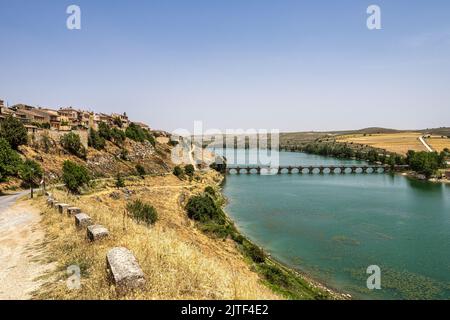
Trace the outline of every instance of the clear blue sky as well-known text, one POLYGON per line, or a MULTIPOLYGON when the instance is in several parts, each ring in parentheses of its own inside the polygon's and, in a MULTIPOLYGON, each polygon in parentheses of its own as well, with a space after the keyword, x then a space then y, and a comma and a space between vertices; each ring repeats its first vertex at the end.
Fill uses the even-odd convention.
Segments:
POLYGON ((378 0, 303 1, 299 0, 132 0, 87 1, 43 0, 37 1, 15 0, 0 0, 0 97, 11 103, 26 103, 49 107, 72 106, 106 112, 126 111, 132 119, 147 121, 152 127, 170 130, 178 128, 192 129, 194 120, 202 120, 207 128, 275 128, 286 131, 346 129, 379 126, 401 128, 424 128, 450 125, 450 0, 417 1, 413 0, 382 1, 378 0), (82 31, 66 30, 66 7, 71 4, 80 5, 82 12, 82 31), (382 11, 382 30, 369 31, 366 26, 366 10, 369 4, 378 4, 382 11))

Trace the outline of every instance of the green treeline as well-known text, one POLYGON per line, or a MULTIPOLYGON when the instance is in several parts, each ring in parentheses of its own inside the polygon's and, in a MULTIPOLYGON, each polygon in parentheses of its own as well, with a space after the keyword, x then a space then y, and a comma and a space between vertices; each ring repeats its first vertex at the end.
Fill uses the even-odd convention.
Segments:
POLYGON ((429 178, 437 173, 438 169, 446 168, 446 160, 450 155, 448 148, 440 153, 434 152, 417 152, 410 150, 407 154, 406 161, 409 165, 411 169, 419 173, 424 175, 429 178))

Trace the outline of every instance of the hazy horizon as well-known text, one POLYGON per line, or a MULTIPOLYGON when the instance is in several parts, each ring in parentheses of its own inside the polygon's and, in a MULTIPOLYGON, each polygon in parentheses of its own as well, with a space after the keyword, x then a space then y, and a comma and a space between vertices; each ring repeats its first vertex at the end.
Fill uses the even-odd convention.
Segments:
POLYGON ((204 128, 231 129, 278 129, 282 132, 333 131, 354 130, 371 127, 413 130, 450 126, 450 2, 442 0, 424 2, 398 1, 293 1, 236 1, 175 0, 163 1, 51 1, 0 0, 0 40, 3 48, 0 52, 0 98, 11 104, 22 103, 52 108, 68 106, 100 112, 126 112, 132 120, 147 122, 152 128, 172 131, 178 128, 193 130, 194 120, 203 121, 204 128), (369 30, 366 25, 367 7, 373 3, 381 7, 382 30, 369 30), (76 3, 81 9, 81 30, 67 30, 66 25, 66 7, 76 3))

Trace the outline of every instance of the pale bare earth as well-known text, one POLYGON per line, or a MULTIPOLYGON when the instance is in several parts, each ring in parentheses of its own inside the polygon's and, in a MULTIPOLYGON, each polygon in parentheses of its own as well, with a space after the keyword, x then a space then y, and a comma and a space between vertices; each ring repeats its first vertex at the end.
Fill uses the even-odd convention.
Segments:
POLYGON ((37 209, 31 207, 27 201, 17 201, 19 197, 24 195, 23 193, 18 195, 6 196, 0 197, 0 300, 23 300, 31 298, 31 293, 37 289, 43 284, 43 280, 38 278, 53 267, 45 263, 44 238, 44 232, 39 224, 41 218, 37 209))

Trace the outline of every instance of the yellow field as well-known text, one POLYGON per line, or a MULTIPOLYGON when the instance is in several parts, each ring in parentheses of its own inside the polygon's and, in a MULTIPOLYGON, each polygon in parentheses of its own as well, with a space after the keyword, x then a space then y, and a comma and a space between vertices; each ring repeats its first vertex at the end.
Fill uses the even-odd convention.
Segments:
POLYGON ((432 149, 438 152, 440 152, 444 149, 446 148, 450 149, 450 139, 448 138, 443 138, 440 136, 431 136, 430 138, 426 138, 425 141, 430 145, 432 149))
POLYGON ((400 154, 406 154, 408 150, 421 151, 426 151, 426 149, 423 145, 418 139, 421 135, 421 133, 415 132, 404 132, 400 133, 374 134, 368 134, 365 136, 361 134, 344 135, 337 138, 337 142, 351 142, 359 144, 366 145, 377 148, 386 149, 387 151, 394 152, 400 154))

